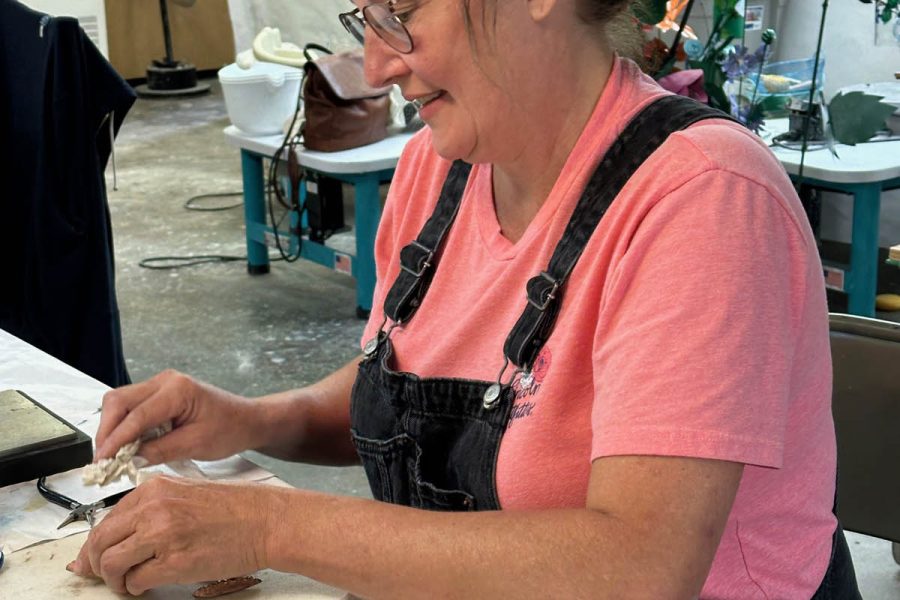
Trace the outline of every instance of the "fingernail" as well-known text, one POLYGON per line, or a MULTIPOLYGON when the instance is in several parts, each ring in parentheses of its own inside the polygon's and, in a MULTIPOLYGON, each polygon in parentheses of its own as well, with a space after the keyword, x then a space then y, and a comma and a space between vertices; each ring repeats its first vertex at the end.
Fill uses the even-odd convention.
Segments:
POLYGON ((66 570, 70 572, 74 572, 75 570, 74 566, 76 562, 77 561, 72 561, 65 566, 66 570))
POLYGON ((149 460, 141 456, 137 455, 132 458, 134 466, 138 469, 144 468, 150 464, 149 460))

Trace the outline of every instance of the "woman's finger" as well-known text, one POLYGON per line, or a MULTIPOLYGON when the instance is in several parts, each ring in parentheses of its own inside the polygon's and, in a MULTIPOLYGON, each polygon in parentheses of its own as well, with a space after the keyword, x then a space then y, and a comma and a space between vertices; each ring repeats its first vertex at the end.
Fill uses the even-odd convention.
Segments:
POLYGON ((155 377, 145 381, 120 387, 109 391, 103 396, 102 405, 101 419, 95 439, 98 448, 102 447, 107 437, 110 433, 134 407, 141 403, 159 387, 159 380, 155 377))
POLYGON ((135 532, 135 522, 140 518, 137 511, 127 506, 118 506, 98 524, 92 528, 83 549, 87 548, 87 556, 91 572, 98 575, 103 576, 101 570, 102 556, 107 549, 121 542, 135 532))
POLYGON ((106 549, 100 557, 100 575, 104 580, 108 587, 119 593, 127 593, 126 584, 126 577, 129 571, 154 557, 155 550, 151 543, 136 534, 132 534, 116 544, 106 549))
MULTIPOLYGON (((178 404, 184 401, 179 397, 179 393, 165 385, 156 389, 142 402, 134 406, 111 432, 103 443, 98 446, 97 456, 102 458, 113 456, 122 445, 135 441, 147 430, 173 420, 182 413, 183 407, 178 404)), ((142 453, 153 464, 157 463, 142 453)))

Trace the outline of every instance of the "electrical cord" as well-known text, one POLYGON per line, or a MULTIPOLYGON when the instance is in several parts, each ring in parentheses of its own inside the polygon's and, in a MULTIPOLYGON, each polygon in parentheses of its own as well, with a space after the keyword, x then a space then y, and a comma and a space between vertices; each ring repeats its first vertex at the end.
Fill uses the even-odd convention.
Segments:
POLYGON ((184 203, 184 208, 188 210, 207 212, 223 211, 233 209, 243 205, 243 201, 233 204, 221 206, 206 206, 198 205, 196 201, 212 198, 220 198, 236 196, 243 196, 243 191, 233 192, 211 193, 197 195, 190 198, 184 203))
POLYGON ((295 126, 302 111, 302 92, 305 81, 301 81, 296 107, 291 122, 279 147, 270 159, 267 180, 268 186, 267 197, 268 211, 271 222, 275 245, 283 260, 290 263, 299 259, 301 255, 302 239, 298 231, 293 231, 298 241, 298 246, 295 254, 291 254, 283 249, 279 227, 284 217, 276 222, 274 210, 275 200, 290 213, 295 210, 298 220, 298 229, 305 206, 299 206, 299 189, 292 189, 289 198, 285 198, 277 177, 279 167, 285 154, 289 157, 288 162, 289 176, 296 165, 294 155, 295 149, 300 143, 300 135, 295 134, 295 126))
MULTIPOLYGON (((289 157, 288 164, 289 175, 292 181, 300 179, 296 170, 298 166, 294 160, 296 146, 300 144, 302 132, 295 134, 295 126, 303 109, 302 99, 303 81, 301 80, 300 90, 291 122, 279 147, 270 159, 265 190, 274 239, 279 256, 269 257, 270 261, 294 262, 300 258, 302 241, 300 234, 300 224, 305 207, 299 204, 299 189, 292 189, 289 199, 285 197, 278 180, 278 170, 285 154, 289 157), (298 245, 296 253, 291 254, 283 249, 279 227, 286 216, 290 215, 293 210, 297 215, 297 225, 291 225, 291 233, 296 234, 298 245), (274 209, 275 201, 288 211, 276 221, 274 209)), ((210 263, 224 263, 248 260, 246 256, 213 255, 193 255, 189 256, 162 256, 145 258, 138 262, 140 267, 155 270, 169 270, 210 263)), ((184 209, 207 212, 230 210, 241 206, 243 202, 223 206, 209 207, 197 206, 197 201, 208 198, 217 198, 242 195, 243 191, 203 194, 191 197, 184 204, 184 209)))
MULTIPOLYGON (((247 256, 221 255, 189 255, 187 256, 161 256, 145 258, 139 261, 138 265, 143 268, 154 270, 172 270, 202 264, 235 262, 247 260, 247 256)), ((215 212, 234 209, 243 205, 243 201, 231 205, 207 207, 197 205, 197 201, 209 198, 218 198, 236 196, 243 196, 243 192, 227 192, 200 194, 191 197, 183 205, 186 210, 205 212, 215 212)), ((269 256, 269 262, 284 260, 281 256, 269 256)))

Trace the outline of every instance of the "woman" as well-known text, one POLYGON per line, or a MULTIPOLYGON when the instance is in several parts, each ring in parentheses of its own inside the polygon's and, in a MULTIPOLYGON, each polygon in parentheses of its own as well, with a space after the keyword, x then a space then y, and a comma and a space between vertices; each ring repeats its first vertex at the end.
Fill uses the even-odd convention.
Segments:
POLYGON ((833 512, 835 445, 830 409, 830 358, 822 270, 802 208, 778 163, 759 140, 735 123, 709 118, 671 135, 626 182, 603 217, 585 233, 578 202, 611 189, 619 169, 594 171, 624 129, 624 152, 638 151, 628 123, 642 113, 644 131, 654 131, 654 121, 641 112, 666 93, 612 51, 604 31, 626 2, 619 0, 439 0, 375 5, 361 1, 342 19, 351 31, 364 32, 366 77, 371 85, 398 84, 429 126, 409 143, 397 168, 377 240, 378 278, 373 314, 365 333, 364 355, 313 386, 249 401, 172 372, 106 394, 96 456, 105 457, 152 426, 172 419, 175 430, 141 450, 151 464, 186 457, 213 459, 252 447, 283 458, 331 464, 363 463, 378 502, 263 486, 154 479, 125 498, 91 534, 71 570, 101 575, 114 590, 135 593, 169 582, 216 579, 268 568, 298 572, 366 597, 842 598, 856 591, 849 556, 833 512), (552 273, 563 259, 572 267, 564 283, 552 273))

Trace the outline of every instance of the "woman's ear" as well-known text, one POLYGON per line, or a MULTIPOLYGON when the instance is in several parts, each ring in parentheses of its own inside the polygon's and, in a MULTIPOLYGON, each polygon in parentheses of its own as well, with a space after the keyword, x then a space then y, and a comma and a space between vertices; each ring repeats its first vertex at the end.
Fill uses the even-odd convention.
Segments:
POLYGON ((529 13, 532 19, 536 22, 540 22, 546 19, 551 13, 558 2, 557 0, 526 0, 528 3, 529 13))

